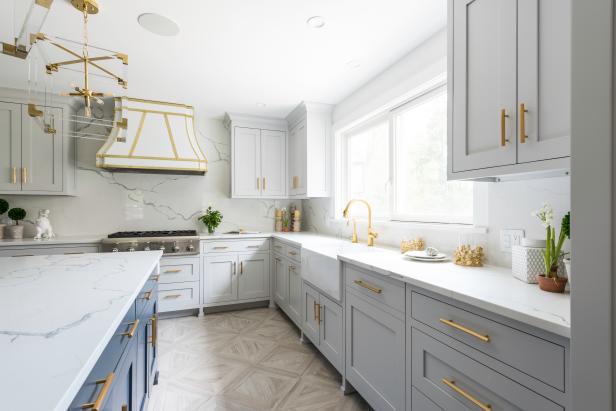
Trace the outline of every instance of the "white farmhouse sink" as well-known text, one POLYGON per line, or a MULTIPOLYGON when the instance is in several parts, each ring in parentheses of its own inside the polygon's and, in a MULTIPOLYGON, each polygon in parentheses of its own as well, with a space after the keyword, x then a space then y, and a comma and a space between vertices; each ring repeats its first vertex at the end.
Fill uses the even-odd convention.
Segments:
POLYGON ((301 253, 302 264, 301 265, 301 277, 332 298, 340 302, 342 301, 342 292, 343 288, 342 269, 341 263, 338 259, 338 255, 343 254, 365 253, 380 252, 379 248, 368 247, 364 244, 354 244, 347 241, 339 240, 333 240, 329 242, 322 243, 317 244, 303 245, 301 253))

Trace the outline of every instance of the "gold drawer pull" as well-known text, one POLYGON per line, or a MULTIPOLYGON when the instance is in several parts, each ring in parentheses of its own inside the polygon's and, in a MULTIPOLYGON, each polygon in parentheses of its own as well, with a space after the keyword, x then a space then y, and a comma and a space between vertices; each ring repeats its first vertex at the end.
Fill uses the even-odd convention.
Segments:
POLYGON ((155 347, 157 343, 157 316, 155 313, 151 318, 151 322, 152 326, 151 331, 152 329, 152 334, 151 343, 152 347, 155 347))
POLYGON ((444 324, 461 331, 470 335, 484 342, 489 342, 490 340, 489 336, 487 335, 483 335, 470 329, 456 323, 452 320, 451 320, 440 318, 439 321, 444 324))
POLYGON ((501 129, 501 146, 506 146, 506 144, 509 140, 506 137, 506 119, 510 116, 506 114, 506 110, 502 108, 500 117, 501 129))
POLYGON ((263 177, 263 189, 265 192, 266 188, 266 179, 267 178, 263 177))
POLYGON ((260 178, 257 178, 257 184, 256 182, 257 186, 257 190, 260 190, 261 189, 260 182, 260 178))
POLYGON ((446 385, 450 388, 455 391, 463 397, 474 404, 483 411, 491 411, 492 409, 491 405, 483 403, 473 396, 460 388, 456 385, 455 381, 443 378, 442 383, 446 385))
POLYGON ((23 167, 22 170, 22 182, 23 184, 27 184, 28 182, 28 171, 27 167, 23 167))
POLYGON ((298 253, 294 251, 289 251, 288 253, 291 255, 297 255, 298 253))
POLYGON ((112 372, 107 375, 105 379, 95 381, 96 385, 104 384, 96 399, 94 403, 85 403, 81 405, 81 409, 89 409, 95 411, 101 410, 104 401, 108 393, 115 376, 116 375, 112 372))
POLYGON ((255 245, 249 245, 251 246, 246 246, 246 248, 251 249, 257 249, 261 246, 255 245))
POLYGON ((317 309, 317 305, 318 305, 316 301, 314 301, 313 304, 314 320, 318 322, 321 322, 318 319, 317 309))
POLYGON ((139 324, 139 319, 136 319, 132 324, 130 330, 121 334, 122 336, 126 336, 129 338, 133 338, 139 324))
POLYGON ((152 280, 156 282, 159 282, 160 276, 161 275, 154 275, 150 277, 150 280, 152 280))
POLYGON ((165 270, 164 273, 179 273, 183 270, 179 269, 167 269, 169 270, 165 270))
POLYGON ((32 254, 24 254, 20 255, 14 255, 11 257, 24 257, 35 256, 32 254))
POLYGON ((382 289, 375 286, 367 283, 362 280, 354 280, 354 283, 364 288, 377 294, 381 294, 382 293, 382 289))
POLYGON ((167 295, 163 298, 166 299, 175 299, 181 297, 181 294, 169 294, 171 295, 167 295))
POLYGON ((216 246, 212 248, 215 250, 221 250, 226 249, 229 247, 225 246, 216 246))
POLYGON ((13 166, 12 168, 11 179, 11 183, 13 184, 17 184, 17 167, 13 166))
POLYGON ((148 291, 144 293, 144 297, 143 297, 144 299, 149 301, 151 299, 152 295, 152 291, 148 291))
POLYGON ((65 252, 64 255, 72 255, 85 254, 85 252, 65 252))
POLYGON ((527 110, 524 103, 521 103, 520 106, 519 110, 520 120, 520 143, 525 143, 525 142, 528 137, 526 133, 525 120, 525 114, 529 111, 527 110))

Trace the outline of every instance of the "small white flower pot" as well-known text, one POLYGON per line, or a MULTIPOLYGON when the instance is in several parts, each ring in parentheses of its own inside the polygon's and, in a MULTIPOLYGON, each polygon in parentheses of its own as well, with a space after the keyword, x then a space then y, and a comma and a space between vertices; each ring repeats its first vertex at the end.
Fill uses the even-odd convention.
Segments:
POLYGON ((23 225, 9 225, 4 228, 5 235, 6 233, 6 238, 13 239, 23 239, 24 227, 23 225))

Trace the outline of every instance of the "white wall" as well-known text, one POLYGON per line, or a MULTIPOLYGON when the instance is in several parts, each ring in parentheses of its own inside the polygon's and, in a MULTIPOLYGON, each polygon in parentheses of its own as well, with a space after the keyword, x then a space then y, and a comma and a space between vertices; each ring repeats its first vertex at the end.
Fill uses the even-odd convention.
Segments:
MULTIPOLYGON (((550 203, 555 209, 557 221, 570 209, 570 177, 560 177, 547 179, 496 183, 482 183, 475 191, 475 221, 488 230, 472 230, 456 227, 405 223, 377 222, 374 227, 379 234, 378 243, 399 247, 401 239, 422 236, 428 243, 450 254, 459 244, 460 233, 474 233, 474 240, 485 247, 489 263, 497 265, 511 266, 511 253, 500 252, 500 230, 509 228, 524 229, 527 237, 544 238, 543 227, 530 214, 545 202, 550 203)), ((444 29, 413 50, 399 61, 349 96, 334 108, 334 130, 343 129, 363 118, 404 101, 430 83, 442 80, 446 71, 446 55, 447 45, 446 32, 444 29)), ((335 207, 341 209, 345 204, 336 204, 333 199, 313 199, 304 201, 304 212, 306 223, 310 230, 349 238, 352 229, 343 221, 333 219, 335 207)), ((360 238, 365 240, 366 224, 361 221, 358 227, 360 238)))
MULTIPOLYGON (((196 219, 208 204, 220 210, 224 217, 220 231, 241 228, 264 231, 272 231, 274 222, 274 208, 288 205, 288 201, 230 199, 230 164, 229 160, 230 138, 229 133, 224 127, 221 119, 208 118, 196 107, 197 130, 199 142, 209 161, 209 170, 205 176, 171 175, 131 173, 111 173, 94 167, 95 154, 103 142, 88 140, 78 140, 78 162, 77 179, 78 189, 75 197, 0 195, 8 201, 11 207, 23 207, 28 211, 28 219, 35 219, 39 209, 48 207, 51 211, 51 221, 58 235, 106 234, 122 230, 191 229, 206 230, 196 219)), ((33 236, 32 227, 27 227, 26 236, 33 236)))

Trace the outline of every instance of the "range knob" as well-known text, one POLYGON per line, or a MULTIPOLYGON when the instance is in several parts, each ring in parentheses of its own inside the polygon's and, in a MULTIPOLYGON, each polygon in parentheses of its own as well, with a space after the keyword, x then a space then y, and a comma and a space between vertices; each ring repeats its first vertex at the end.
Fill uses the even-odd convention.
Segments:
POLYGON ((195 248, 192 244, 191 244, 187 246, 186 250, 189 252, 194 252, 195 248))
POLYGON ((167 248, 163 245, 162 244, 159 248, 159 250, 163 251, 163 253, 166 249, 167 248))
POLYGON ((127 251, 130 252, 134 252, 135 250, 136 249, 132 246, 128 248, 127 251))
POLYGON ((178 252, 180 251, 180 247, 177 244, 177 242, 174 242, 174 244, 172 248, 173 253, 174 252, 178 252))
POLYGON ((145 248, 144 246, 144 251, 149 251, 151 250, 150 243, 151 242, 147 242, 145 248))
POLYGON ((113 247, 111 251, 114 252, 119 252, 119 249, 117 247, 113 247))

